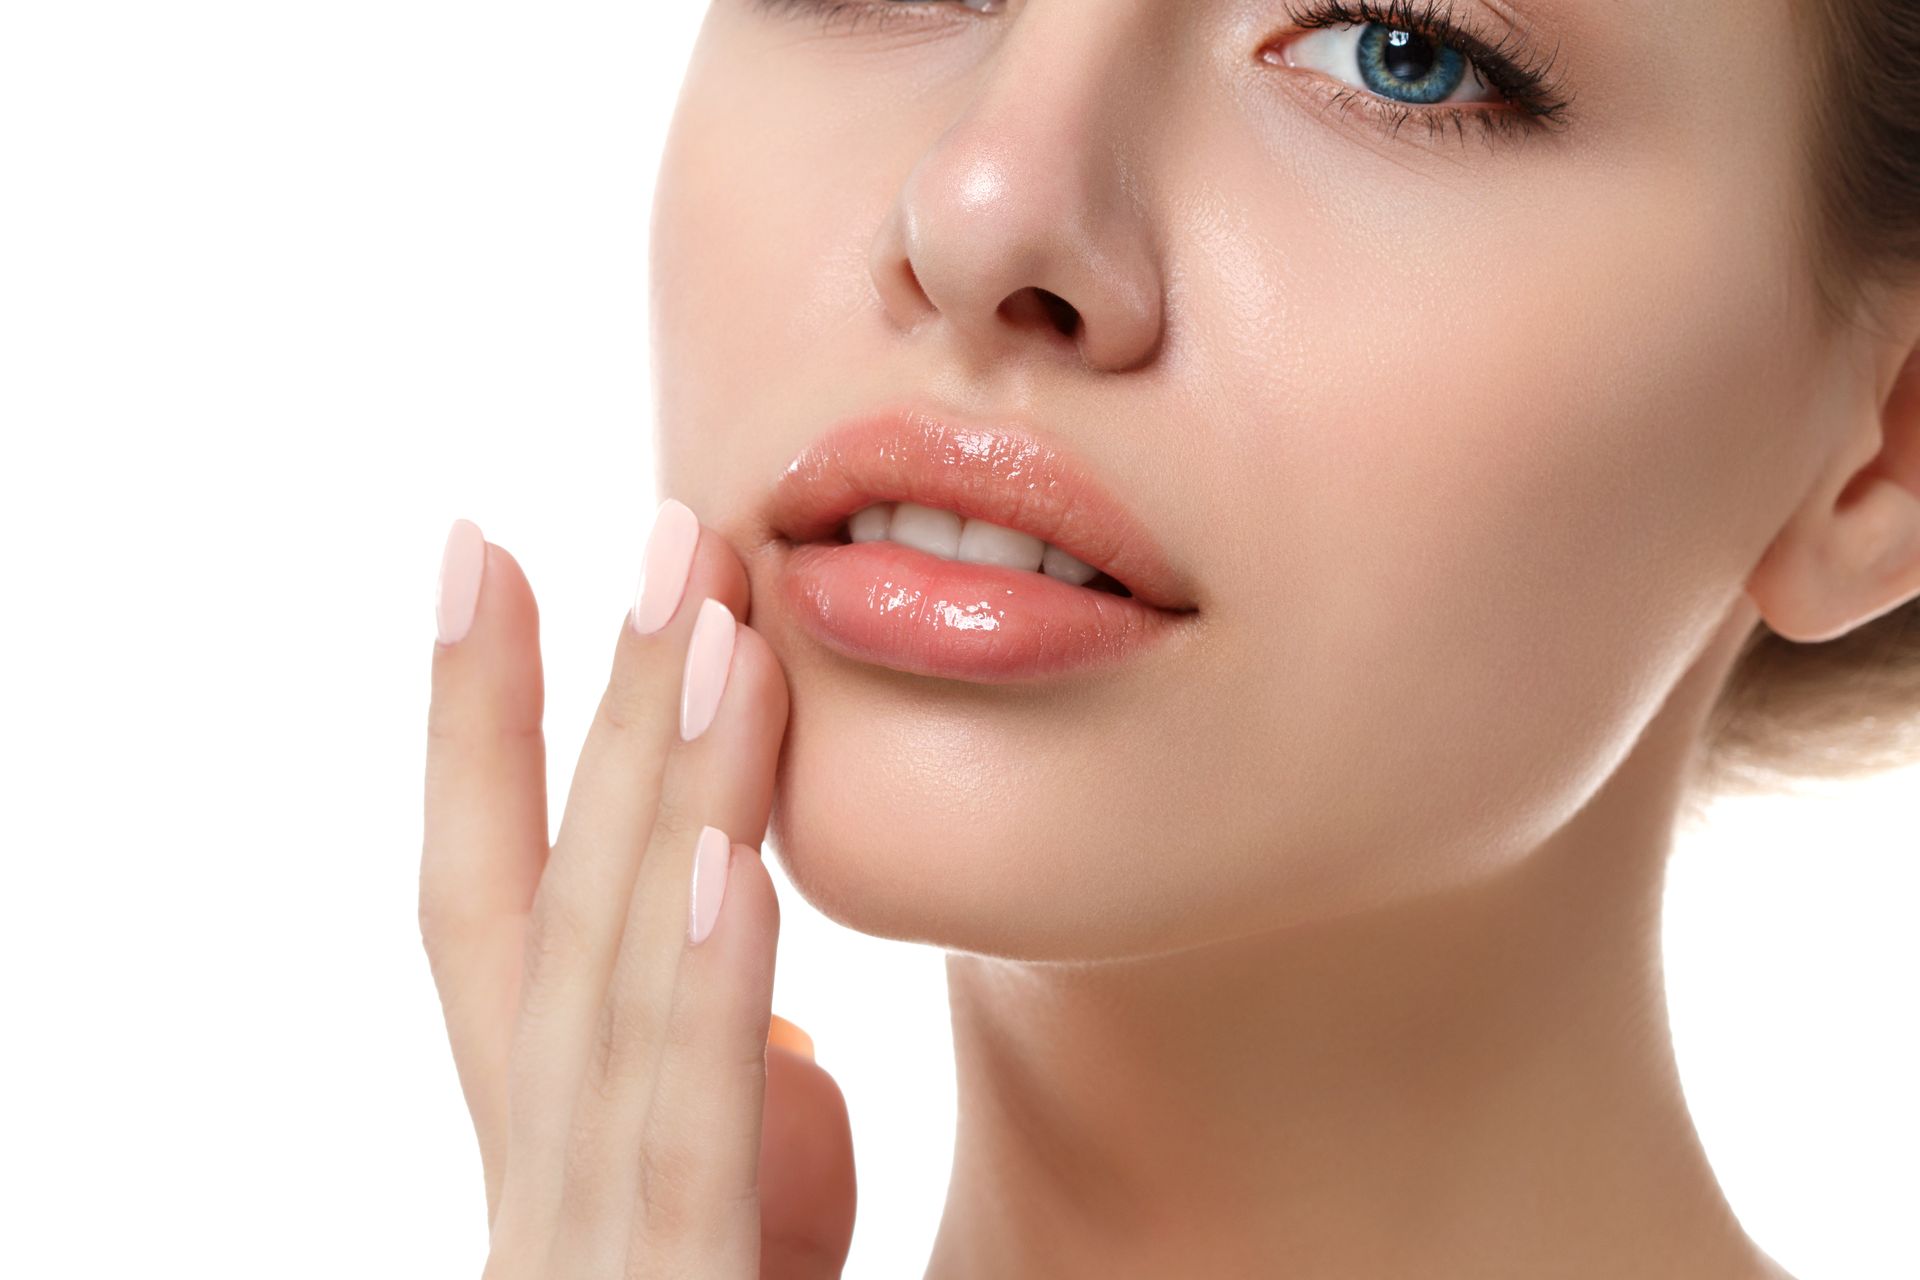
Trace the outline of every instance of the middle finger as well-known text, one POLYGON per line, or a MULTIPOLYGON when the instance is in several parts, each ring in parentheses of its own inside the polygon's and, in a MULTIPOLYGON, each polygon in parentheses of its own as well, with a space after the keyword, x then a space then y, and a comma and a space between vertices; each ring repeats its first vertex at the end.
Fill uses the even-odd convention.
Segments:
MULTIPOLYGON (((724 877, 736 912, 745 911, 730 942, 705 952, 711 974, 716 953, 728 953, 692 1005, 674 1003, 687 962, 695 849, 704 826, 756 851, 765 833, 789 702, 783 671, 764 638, 744 624, 733 629, 732 644, 715 643, 706 656, 727 669, 724 692, 709 728, 695 740, 675 747, 668 765, 660 813, 631 900, 612 977, 592 1035, 593 1046, 571 1133, 564 1212, 568 1238, 619 1254, 630 1238, 642 1166, 675 1168, 674 1189, 705 1209, 703 1190, 713 1184, 752 1186, 761 1108, 749 1082, 702 1072, 702 1078, 727 1097, 726 1123, 683 1124, 655 1131, 671 1150, 648 1137, 659 1079, 670 1059, 709 1062, 719 1044, 736 1051, 743 1034, 755 1061, 764 1062, 770 1014, 771 944, 764 911, 773 905, 764 868, 724 877), (747 954, 761 958, 752 965, 738 963, 747 954)), ((712 627, 693 639, 697 650, 729 627, 726 610, 712 603, 712 627)))
MULTIPOLYGON (((555 1187, 574 1095, 591 1048, 591 1034, 620 940, 626 909, 655 822, 663 778, 678 731, 677 705, 688 643, 702 599, 712 596, 743 617, 749 602, 745 571, 732 547, 671 498, 662 503, 649 537, 640 596, 621 628, 609 681, 583 745, 556 841, 534 896, 529 916, 520 1012, 515 1032, 510 1081, 510 1141, 518 1148, 509 1164, 508 1179, 530 1179, 541 1188, 555 1187), (658 627, 644 635, 637 625, 658 627)), ((520 1202, 547 1200, 546 1194, 522 1194, 520 1202)))

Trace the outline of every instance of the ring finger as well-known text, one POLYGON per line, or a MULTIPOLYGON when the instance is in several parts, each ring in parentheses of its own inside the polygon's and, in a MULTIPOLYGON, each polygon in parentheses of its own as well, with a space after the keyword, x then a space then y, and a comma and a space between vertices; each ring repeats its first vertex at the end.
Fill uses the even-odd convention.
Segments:
POLYGON ((521 1002, 510 1065, 510 1161, 503 1199, 523 1213, 544 1217, 556 1206, 574 1099, 591 1051, 592 1035, 639 868, 653 829, 669 755, 677 734, 676 707, 689 639, 700 601, 711 596, 744 615, 748 602, 747 579, 736 554, 723 539, 702 528, 689 508, 671 499, 662 503, 648 540, 642 586, 617 640, 610 678, 582 748, 556 840, 535 893, 528 923, 521 1002))

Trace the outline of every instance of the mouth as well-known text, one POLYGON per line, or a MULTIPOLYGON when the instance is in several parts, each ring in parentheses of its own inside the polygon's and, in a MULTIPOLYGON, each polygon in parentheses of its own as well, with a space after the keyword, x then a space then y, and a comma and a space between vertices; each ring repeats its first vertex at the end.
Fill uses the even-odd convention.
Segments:
POLYGON ((989 683, 1025 680, 1123 661, 1191 620, 1199 611, 1194 591, 1143 523, 1097 481, 1088 467, 1058 447, 1015 425, 958 425, 912 409, 893 409, 843 422, 806 448, 782 471, 767 504, 768 527, 775 536, 778 596, 814 638, 845 656, 898 670, 989 683))
POLYGON ((851 545, 864 542, 885 541, 927 553, 939 559, 998 565, 1028 573, 1041 573, 1072 585, 1127 598, 1134 592, 1110 574, 1033 533, 933 506, 901 500, 886 500, 862 507, 825 537, 807 545, 851 545))

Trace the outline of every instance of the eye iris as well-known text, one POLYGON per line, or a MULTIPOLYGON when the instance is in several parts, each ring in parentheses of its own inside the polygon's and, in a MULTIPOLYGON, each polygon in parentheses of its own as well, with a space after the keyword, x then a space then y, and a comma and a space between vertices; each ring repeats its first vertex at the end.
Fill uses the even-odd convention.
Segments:
POLYGON ((1460 52, 1438 44, 1417 33, 1370 22, 1358 41, 1358 58, 1363 79, 1373 91, 1408 102, 1429 103, 1445 99, 1465 79, 1466 59, 1460 52))

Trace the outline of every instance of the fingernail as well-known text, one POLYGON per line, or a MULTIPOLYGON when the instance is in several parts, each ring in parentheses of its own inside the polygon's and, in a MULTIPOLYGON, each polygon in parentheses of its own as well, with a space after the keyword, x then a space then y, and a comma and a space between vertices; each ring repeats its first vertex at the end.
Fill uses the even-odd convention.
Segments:
POLYGON ((725 604, 711 597, 703 599, 689 643, 683 675, 680 714, 680 734, 683 741, 692 741, 705 731, 713 721, 726 685, 735 637, 735 619, 725 604))
POLYGON ((708 936, 716 919, 727 884, 731 842, 725 832, 713 826, 703 826, 697 840, 691 884, 689 918, 689 945, 697 945, 708 936))
POLYGON ((768 1043, 788 1050, 815 1061, 815 1053, 811 1036, 796 1024, 774 1013, 770 1017, 768 1043))
POLYGON ((470 628, 476 609, 484 568, 486 543, 478 525, 464 519, 455 519, 444 547, 437 589, 435 609, 439 643, 450 645, 462 639, 470 628))
POLYGON ((675 499, 667 498, 658 507, 646 544, 642 577, 631 616, 634 629, 642 635, 655 633, 666 624, 678 607, 690 574, 699 533, 699 521, 690 508, 675 499))

